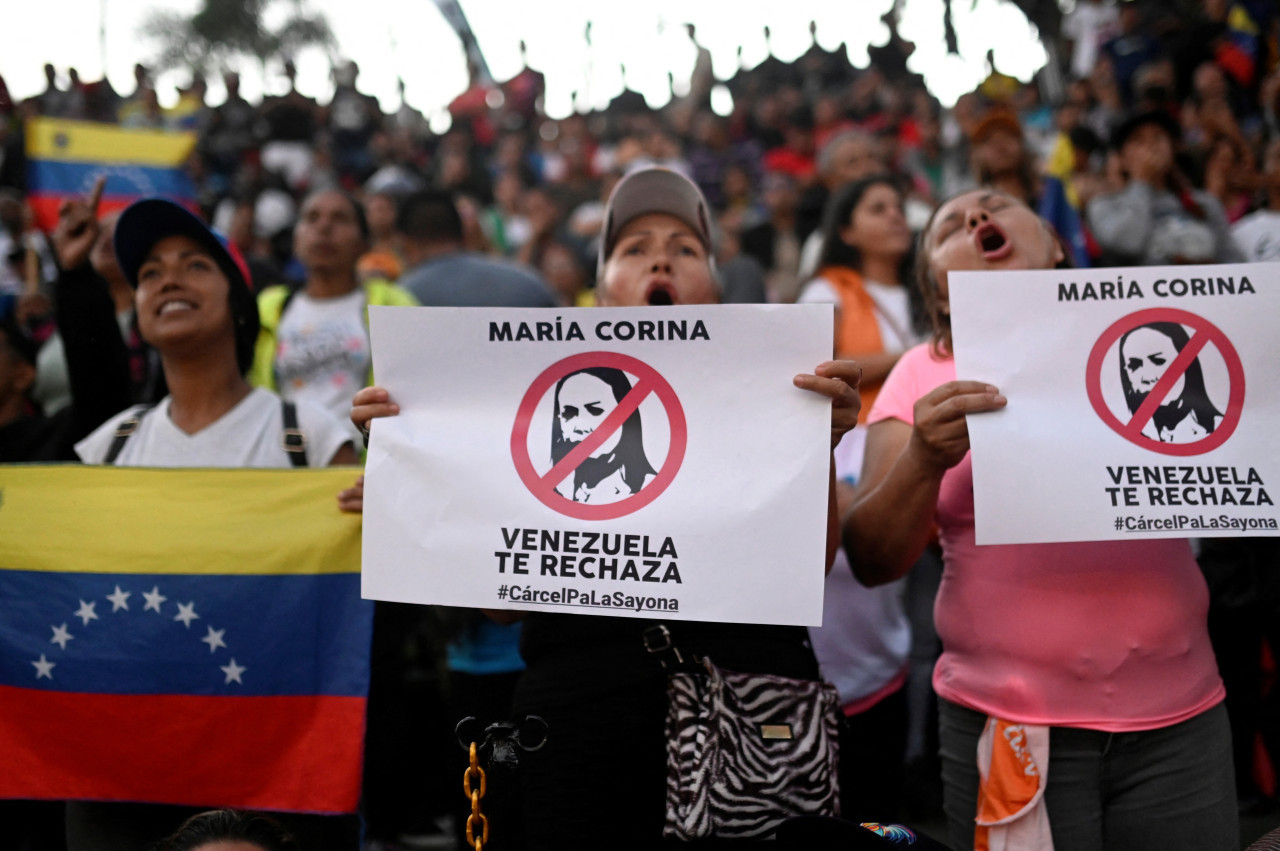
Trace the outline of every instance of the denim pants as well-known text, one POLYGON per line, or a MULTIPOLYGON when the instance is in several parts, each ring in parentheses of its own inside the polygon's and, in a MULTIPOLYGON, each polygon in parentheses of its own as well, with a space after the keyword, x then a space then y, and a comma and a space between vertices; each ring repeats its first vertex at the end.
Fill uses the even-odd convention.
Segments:
MULTIPOLYGON (((1220 704, 1193 718, 1162 729, 1119 733, 1064 727, 1050 728, 1050 753, 1045 801, 1056 851, 1134 851, 1178 849, 1238 851, 1239 827, 1229 726, 1224 706, 1220 704)), ((979 778, 975 753, 987 716, 945 700, 940 700, 940 747, 945 809, 953 848, 962 851, 972 850, 979 778)))

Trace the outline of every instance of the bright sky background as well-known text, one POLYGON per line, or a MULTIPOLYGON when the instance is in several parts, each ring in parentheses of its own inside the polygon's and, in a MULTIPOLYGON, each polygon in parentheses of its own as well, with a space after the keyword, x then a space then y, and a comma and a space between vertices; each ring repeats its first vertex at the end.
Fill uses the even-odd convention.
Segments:
MULTIPOLYGON (((879 19, 892 0, 646 0, 638 3, 592 0, 461 0, 495 79, 504 80, 520 71, 519 39, 527 41, 529 65, 546 73, 548 87, 546 109, 555 118, 570 112, 572 91, 600 107, 622 89, 621 63, 627 66, 627 83, 657 108, 668 100, 667 71, 673 72, 678 87, 687 82, 696 55, 682 24, 695 23, 699 40, 711 51, 717 77, 733 74, 740 44, 743 66, 752 67, 766 56, 763 26, 771 26, 773 53, 791 61, 810 46, 809 21, 816 21, 818 43, 829 49, 844 41, 855 66, 866 66, 868 44, 884 44, 889 32, 879 19), (593 46, 589 50, 582 36, 588 19, 593 21, 593 46)), ((101 27, 105 10, 106 72, 117 92, 132 92, 134 62, 149 62, 157 50, 137 33, 149 10, 160 6, 182 12, 197 9, 199 0, 7 0, 0 40, 0 71, 15 99, 43 91, 43 63, 53 62, 65 86, 67 67, 74 65, 84 80, 99 79, 103 73, 101 27)), ((431 118, 438 131, 448 124, 443 109, 467 84, 462 48, 431 0, 305 0, 310 8, 326 14, 338 40, 337 57, 354 59, 360 66, 359 89, 377 96, 386 111, 400 107, 396 77, 405 79, 407 101, 431 118)), ((985 51, 994 47, 997 68, 1026 81, 1045 61, 1045 52, 1023 14, 1008 0, 960 0, 952 4, 962 57, 946 55, 942 26, 943 0, 906 0, 899 31, 918 47, 908 66, 924 75, 931 90, 947 106, 985 77, 985 51)), ((311 49, 298 56, 299 89, 325 103, 331 92, 329 55, 311 49)), ((265 92, 282 93, 286 84, 278 63, 269 64, 265 78, 254 59, 241 62, 242 94, 253 102, 265 92)), ((162 74, 156 82, 162 105, 176 100, 175 86, 189 81, 186 71, 162 74)), ((209 102, 217 105, 225 96, 219 80, 210 80, 209 102)), ((283 15, 290 3, 280 0, 271 9, 283 15)))

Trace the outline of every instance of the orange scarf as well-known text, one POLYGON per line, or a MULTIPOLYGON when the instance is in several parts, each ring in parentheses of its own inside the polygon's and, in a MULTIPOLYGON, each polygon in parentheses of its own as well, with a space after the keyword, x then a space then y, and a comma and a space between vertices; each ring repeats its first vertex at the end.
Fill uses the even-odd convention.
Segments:
MULTIPOLYGON (((839 266, 829 266, 819 269, 818 276, 830 282, 840 296, 840 307, 835 336, 835 352, 838 357, 847 357, 851 355, 883 353, 884 347, 877 318, 878 308, 864 286, 862 276, 851 268, 839 266)), ((880 388, 880 384, 873 385, 864 384, 859 388, 862 404, 858 419, 859 424, 864 425, 880 388)))

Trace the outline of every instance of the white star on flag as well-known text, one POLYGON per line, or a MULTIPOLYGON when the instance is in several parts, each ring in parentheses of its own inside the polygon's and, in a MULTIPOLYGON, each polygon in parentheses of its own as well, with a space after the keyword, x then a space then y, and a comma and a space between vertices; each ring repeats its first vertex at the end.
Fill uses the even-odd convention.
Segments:
POLYGON ((132 592, 128 592, 122 591, 116 584, 114 594, 105 597, 113 604, 112 613, 122 609, 129 611, 128 600, 132 592))
POLYGON ((52 626, 53 635, 49 643, 54 643, 59 645, 61 649, 65 650, 68 641, 74 638, 67 629, 67 624, 64 623, 60 626, 52 626))
POLYGON ((47 660, 45 654, 41 654, 40 660, 31 662, 36 669, 36 679, 45 678, 52 680, 51 669, 57 665, 47 660))
POLYGON ((96 602, 86 602, 81 599, 79 608, 73 615, 83 619, 83 623, 86 627, 90 620, 98 619, 96 612, 96 602))
POLYGON ((175 621, 181 621, 189 630, 191 621, 200 617, 194 610, 194 601, 187 604, 178 603, 179 613, 174 618, 175 621))
POLYGON ((169 599, 158 592, 158 586, 154 586, 151 592, 144 592, 143 595, 146 602, 144 607, 144 611, 153 610, 160 613, 162 603, 169 599))
POLYGON ((210 626, 208 629, 208 633, 201 641, 209 644, 211 653, 215 652, 219 647, 226 648, 227 646, 223 640, 226 629, 216 630, 210 626))
POLYGON ((248 668, 238 665, 233 657, 228 665, 219 667, 226 674, 225 685, 234 682, 242 684, 241 674, 245 672, 248 668))

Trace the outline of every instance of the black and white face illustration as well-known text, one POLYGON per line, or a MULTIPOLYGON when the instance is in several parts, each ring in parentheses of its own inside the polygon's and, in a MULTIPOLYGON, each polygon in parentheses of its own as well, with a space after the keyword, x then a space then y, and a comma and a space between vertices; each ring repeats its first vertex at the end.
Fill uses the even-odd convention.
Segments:
MULTIPOLYGON (((1178 353, 1178 348, 1171 337, 1151 327, 1139 327, 1128 334, 1122 344, 1120 355, 1131 393, 1139 397, 1138 404, 1152 391, 1178 353)), ((1185 378, 1180 376, 1169 394, 1169 399, 1176 399, 1181 396, 1185 383, 1185 378)))
MULTIPOLYGON (((653 477, 655 471, 645 454, 642 422, 640 410, 634 410, 619 427, 610 428, 607 435, 557 488, 561 494, 577 502, 613 502, 636 493, 653 477)), ((554 396, 551 451, 551 462, 556 465, 605 424, 609 417, 632 389, 632 382, 622 370, 603 367, 589 367, 567 375, 558 383, 554 396)))
MULTIPOLYGON (((586 372, 580 372, 567 377, 559 389, 558 400, 558 416, 561 436, 566 443, 577 444, 593 433, 617 406, 613 388, 599 377, 586 372)), ((613 451, 617 446, 622 436, 621 429, 616 431, 591 453, 591 457, 601 457, 613 451)))
MULTIPOLYGON (((1191 341, 1186 327, 1174 322, 1153 322, 1133 328, 1121 338, 1119 345, 1120 377, 1127 408, 1136 415, 1155 391, 1173 363, 1191 341)), ((1190 443, 1198 441, 1215 430, 1222 417, 1221 409, 1214 403, 1206 389, 1203 367, 1198 356, 1181 367, 1167 391, 1161 391, 1148 421, 1143 424, 1143 434, 1157 441, 1168 443, 1190 443)))

